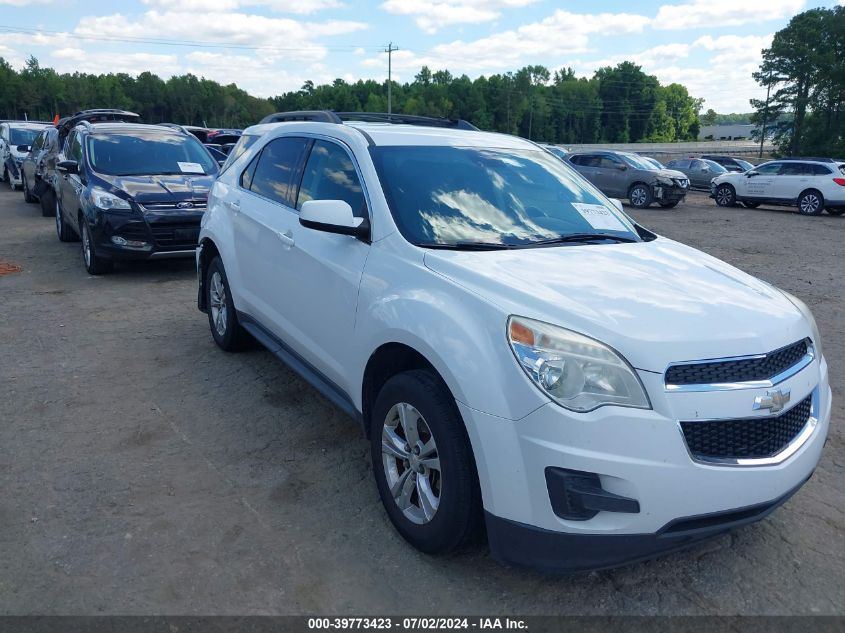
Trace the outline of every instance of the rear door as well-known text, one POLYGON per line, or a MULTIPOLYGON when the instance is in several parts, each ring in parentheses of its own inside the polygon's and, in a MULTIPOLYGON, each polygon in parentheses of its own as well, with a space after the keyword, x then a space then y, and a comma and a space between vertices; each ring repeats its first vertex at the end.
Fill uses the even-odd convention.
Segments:
POLYGON ((781 167, 772 187, 772 197, 785 202, 790 202, 798 199, 799 194, 812 186, 813 169, 811 164, 798 162, 784 162, 781 167))
MULTIPOLYGON (((77 213, 81 207, 79 199, 83 189, 82 176, 78 174, 70 174, 57 171, 57 192, 66 221, 72 227, 77 227, 77 213)), ((84 172, 81 141, 79 134, 75 131, 68 136, 65 152, 65 159, 78 162, 79 172, 84 172)))
POLYGON ((232 212, 233 235, 241 300, 249 313, 279 337, 288 329, 284 306, 288 294, 287 281, 291 264, 288 246, 283 242, 291 236, 292 220, 295 216, 295 192, 309 140, 303 137, 287 136, 271 140, 240 175, 240 188, 228 193, 224 201, 232 212))

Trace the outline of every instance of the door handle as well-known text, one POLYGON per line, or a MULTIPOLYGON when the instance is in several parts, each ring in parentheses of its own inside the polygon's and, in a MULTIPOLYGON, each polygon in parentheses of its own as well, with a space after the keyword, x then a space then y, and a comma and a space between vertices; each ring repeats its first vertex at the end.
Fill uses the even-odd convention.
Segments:
POLYGON ((235 200, 228 203, 228 205, 232 210, 236 215, 240 212, 241 208, 239 200, 235 200))
POLYGON ((284 245, 289 248, 295 246, 295 241, 292 233, 290 230, 286 232, 276 232, 277 236, 282 243, 284 245))

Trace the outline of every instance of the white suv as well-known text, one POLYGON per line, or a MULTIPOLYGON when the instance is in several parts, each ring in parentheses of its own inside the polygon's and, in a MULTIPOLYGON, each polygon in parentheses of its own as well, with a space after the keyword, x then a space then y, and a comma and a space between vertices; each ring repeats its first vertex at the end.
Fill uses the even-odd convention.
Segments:
POLYGON ((734 206, 738 201, 752 209, 764 203, 787 206, 796 206, 802 215, 819 215, 825 210, 832 215, 840 215, 845 212, 845 169, 833 160, 801 159, 786 159, 765 163, 745 172, 730 172, 714 178, 711 183, 711 196, 719 206, 734 206))
POLYGON ((820 458, 830 419, 831 393, 815 321, 803 302, 710 256, 643 229, 566 164, 531 142, 507 135, 480 132, 467 125, 413 120, 414 125, 341 120, 332 113, 299 113, 298 117, 324 120, 256 125, 246 130, 211 191, 198 249, 199 308, 207 313, 213 338, 224 350, 236 350, 248 332, 360 423, 370 441, 376 485, 392 523, 410 543, 429 554, 451 551, 485 528, 493 554, 501 560, 549 570, 576 570, 611 566, 653 556, 764 517, 808 480, 820 458))

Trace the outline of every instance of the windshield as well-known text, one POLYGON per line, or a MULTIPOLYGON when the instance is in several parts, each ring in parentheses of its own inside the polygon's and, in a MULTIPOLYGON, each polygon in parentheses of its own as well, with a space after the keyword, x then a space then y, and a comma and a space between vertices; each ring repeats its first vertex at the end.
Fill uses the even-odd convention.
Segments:
POLYGON ((208 152, 193 135, 141 132, 124 132, 113 134, 93 134, 87 138, 88 158, 91 166, 95 171, 108 175, 128 176, 133 175, 162 175, 171 174, 216 175, 218 171, 217 164, 208 152))
POLYGON ((543 150, 527 150, 433 146, 383 146, 370 149, 391 212, 402 235, 410 242, 420 245, 449 245, 476 244, 528 246, 572 235, 608 235, 629 241, 640 241, 631 221, 606 198, 563 162, 543 150))
POLYGON ((35 139, 41 130, 37 129, 10 128, 10 145, 15 148, 19 145, 32 145, 35 139))
POLYGON ((627 154, 621 153, 617 155, 622 158, 628 165, 635 168, 653 171, 658 168, 643 157, 633 154, 627 154))
POLYGON ((727 173, 728 170, 720 164, 710 160, 702 159, 705 164, 709 167, 711 172, 718 173, 727 173))
POLYGON ((750 163, 741 159, 734 159, 738 165, 739 165, 746 171, 754 169, 754 166, 750 163))

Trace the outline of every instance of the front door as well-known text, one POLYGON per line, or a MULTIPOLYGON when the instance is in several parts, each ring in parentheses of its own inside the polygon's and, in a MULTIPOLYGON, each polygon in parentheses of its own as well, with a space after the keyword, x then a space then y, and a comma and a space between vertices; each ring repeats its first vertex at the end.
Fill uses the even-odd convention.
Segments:
POLYGON ((776 181, 782 163, 772 162, 760 166, 746 173, 741 176, 737 193, 741 197, 753 199, 753 198, 766 199, 774 197, 773 193, 776 181))

